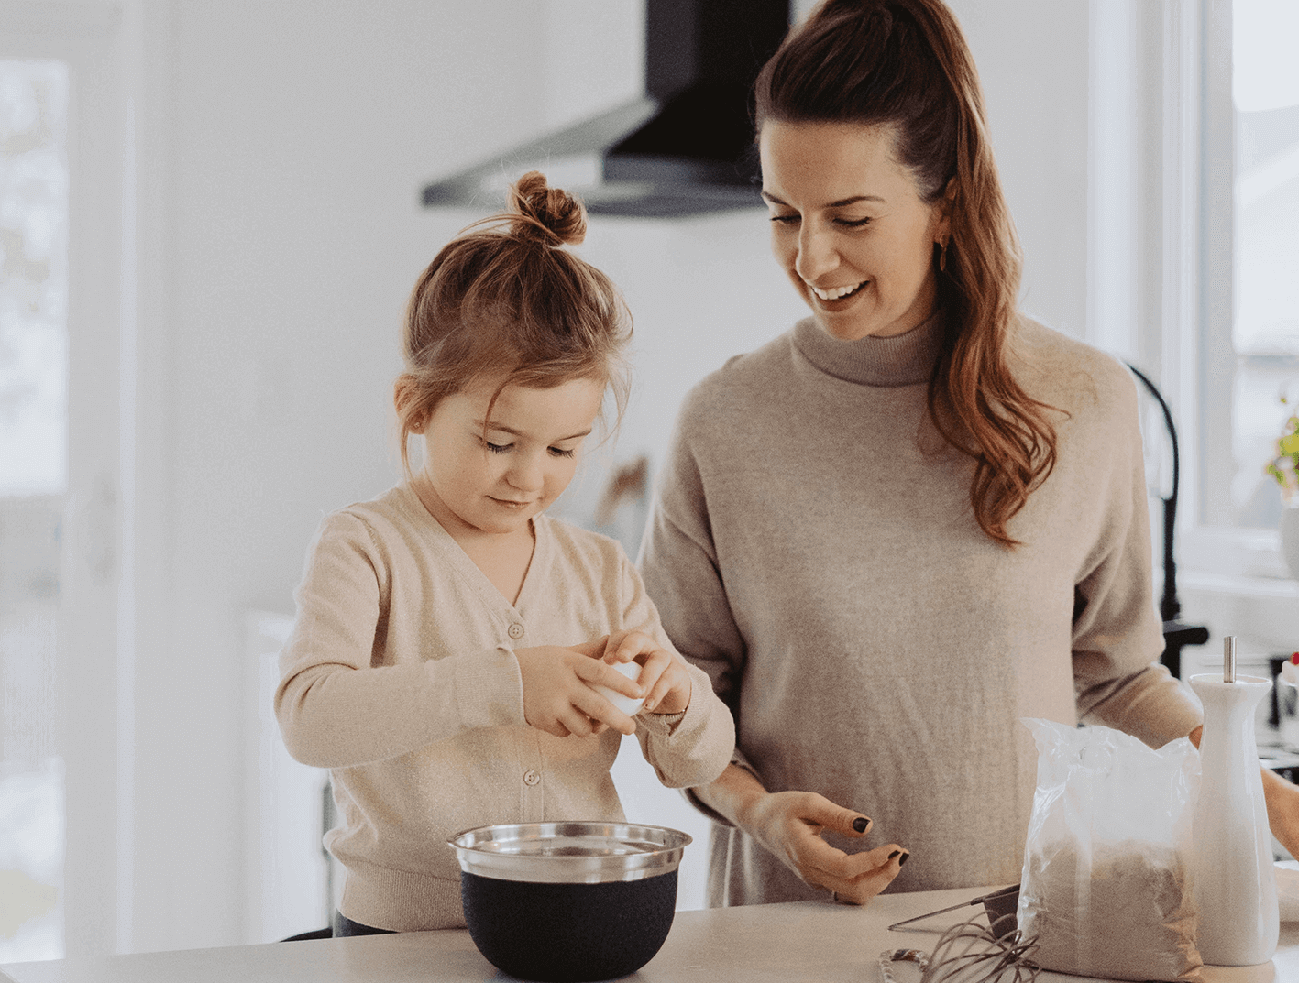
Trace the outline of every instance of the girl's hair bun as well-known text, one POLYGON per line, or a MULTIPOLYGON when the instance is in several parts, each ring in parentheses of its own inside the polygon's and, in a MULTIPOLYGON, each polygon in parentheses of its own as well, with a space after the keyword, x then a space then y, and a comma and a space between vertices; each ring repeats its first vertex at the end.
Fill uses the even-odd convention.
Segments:
POLYGON ((539 171, 532 171, 525 174, 510 187, 511 232, 516 238, 535 241, 550 245, 580 244, 584 240, 587 225, 585 208, 577 198, 560 189, 547 187, 545 176, 539 171))

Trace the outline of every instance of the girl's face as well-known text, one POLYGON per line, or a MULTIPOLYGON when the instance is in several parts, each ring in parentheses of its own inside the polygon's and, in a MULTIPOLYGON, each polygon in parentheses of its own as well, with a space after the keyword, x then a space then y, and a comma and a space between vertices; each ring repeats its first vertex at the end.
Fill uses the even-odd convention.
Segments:
POLYGON ((508 535, 528 530, 531 519, 552 504, 572 480, 577 464, 577 453, 591 429, 603 399, 604 386, 593 379, 576 378, 554 388, 542 389, 508 385, 498 396, 487 419, 489 403, 498 383, 483 384, 441 400, 424 427, 425 465, 420 475, 429 509, 453 537, 476 533, 508 535))
POLYGON ((842 340, 899 335, 916 327, 930 316, 937 291, 932 259, 934 244, 949 235, 944 200, 924 204, 911 172, 893 159, 894 136, 892 128, 846 123, 789 123, 770 121, 763 126, 759 141, 763 178, 763 195, 770 209, 773 252, 825 331, 842 340))

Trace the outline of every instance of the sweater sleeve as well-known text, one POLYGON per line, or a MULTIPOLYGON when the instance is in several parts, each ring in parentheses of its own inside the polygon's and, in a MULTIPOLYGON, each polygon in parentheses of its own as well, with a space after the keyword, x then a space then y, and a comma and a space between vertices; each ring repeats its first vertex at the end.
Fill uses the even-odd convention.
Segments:
POLYGON ((402 755, 474 727, 523 724, 521 676, 514 655, 504 646, 489 652, 421 653, 423 660, 382 665, 393 586, 388 565, 363 519, 344 511, 325 518, 309 553, 303 580, 296 593, 297 611, 294 628, 280 658, 282 677, 273 701, 285 746, 293 757, 311 766, 331 768, 349 767, 402 755))
POLYGON ((702 478, 687 437, 692 415, 689 400, 680 417, 672 448, 662 472, 638 560, 645 588, 657 607, 664 631, 678 651, 690 662, 706 673, 714 691, 734 712, 738 712, 740 683, 745 661, 745 643, 728 601, 712 536, 702 478))
POLYGON ((1080 717, 1084 722, 1104 724, 1130 733, 1154 748, 1188 734, 1202 721, 1196 699, 1157 660, 1162 647, 1162 630, 1153 601, 1148 507, 1135 387, 1125 371, 1114 395, 1122 414, 1112 433, 1102 436, 1114 453, 1103 484, 1098 484, 1097 493, 1106 497, 1101 533, 1075 590, 1073 649, 1075 689, 1080 717))
MULTIPOLYGON (((741 684, 747 648, 730 606, 715 549, 700 470, 686 435, 696 415, 690 398, 680 414, 673 444, 661 475, 638 562, 647 592, 656 604, 666 636, 685 659, 706 677, 713 691, 729 710, 738 732, 741 684)), ((686 798, 693 805, 720 825, 731 823, 687 789, 686 798)), ((729 761, 761 779, 736 743, 729 761)))
MULTIPOLYGON (((691 702, 682 714, 639 713, 636 717, 636 736, 646 760, 654 769, 660 781, 667 787, 684 788, 708 783, 719 776, 730 760, 736 738, 731 712, 713 691, 706 673, 683 660, 691 679, 691 702)), ((675 657, 680 657, 664 630, 655 607, 646 592, 641 578, 620 550, 621 595, 625 600, 621 623, 626 627, 638 626, 675 657)))

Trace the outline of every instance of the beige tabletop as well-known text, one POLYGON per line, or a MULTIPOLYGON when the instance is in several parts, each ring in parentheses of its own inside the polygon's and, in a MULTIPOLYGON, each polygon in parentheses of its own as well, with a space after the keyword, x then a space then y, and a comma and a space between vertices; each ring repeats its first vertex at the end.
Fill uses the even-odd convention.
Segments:
MULTIPOLYGON (((969 889, 880 896, 863 908, 824 902, 799 902, 678 913, 663 949, 631 980, 645 983, 876 983, 880 978, 877 961, 882 950, 902 948, 932 949, 937 935, 888 931, 889 924, 986 893, 969 889)), ((467 983, 508 980, 479 954, 466 931, 443 931, 140 954, 87 960, 72 959, 0 966, 0 978, 19 983, 293 983, 400 983, 467 983)), ((1299 923, 1284 923, 1278 953, 1268 965, 1240 969, 1206 968, 1206 983, 1264 983, 1299 980, 1299 923)), ((969 908, 924 922, 940 929, 974 913, 969 908)), ((895 973, 899 983, 912 983, 920 977, 914 965, 900 964, 895 973)), ((1043 973, 1042 981, 1079 979, 1043 973)))

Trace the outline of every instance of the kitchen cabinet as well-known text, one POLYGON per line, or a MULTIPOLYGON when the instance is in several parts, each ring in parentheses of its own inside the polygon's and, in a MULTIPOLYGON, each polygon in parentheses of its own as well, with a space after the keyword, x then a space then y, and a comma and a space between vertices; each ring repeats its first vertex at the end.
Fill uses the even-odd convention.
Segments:
MULTIPOLYGON (((628 979, 649 983, 868 983, 880 979, 877 961, 882 951, 900 948, 932 949, 938 935, 887 931, 889 924, 977 897, 987 891, 969 889, 880 896, 862 908, 825 902, 797 902, 678 913, 664 948, 638 973, 628 979)), ((170 952, 95 959, 74 959, 0 967, 0 979, 20 983, 201 983, 317 983, 322 980, 375 983, 475 983, 506 979, 478 953, 466 931, 441 931, 170 952)), ((1279 950, 1270 963, 1251 968, 1205 968, 1206 983, 1268 983, 1275 980, 1299 980, 1299 923, 1283 922, 1279 950)), ((968 908, 923 923, 940 929, 974 913, 968 908)), ((1040 980, 1078 983, 1077 978, 1044 973, 1040 980)), ((905 965, 895 974, 900 979, 916 978, 915 966, 905 965)))

